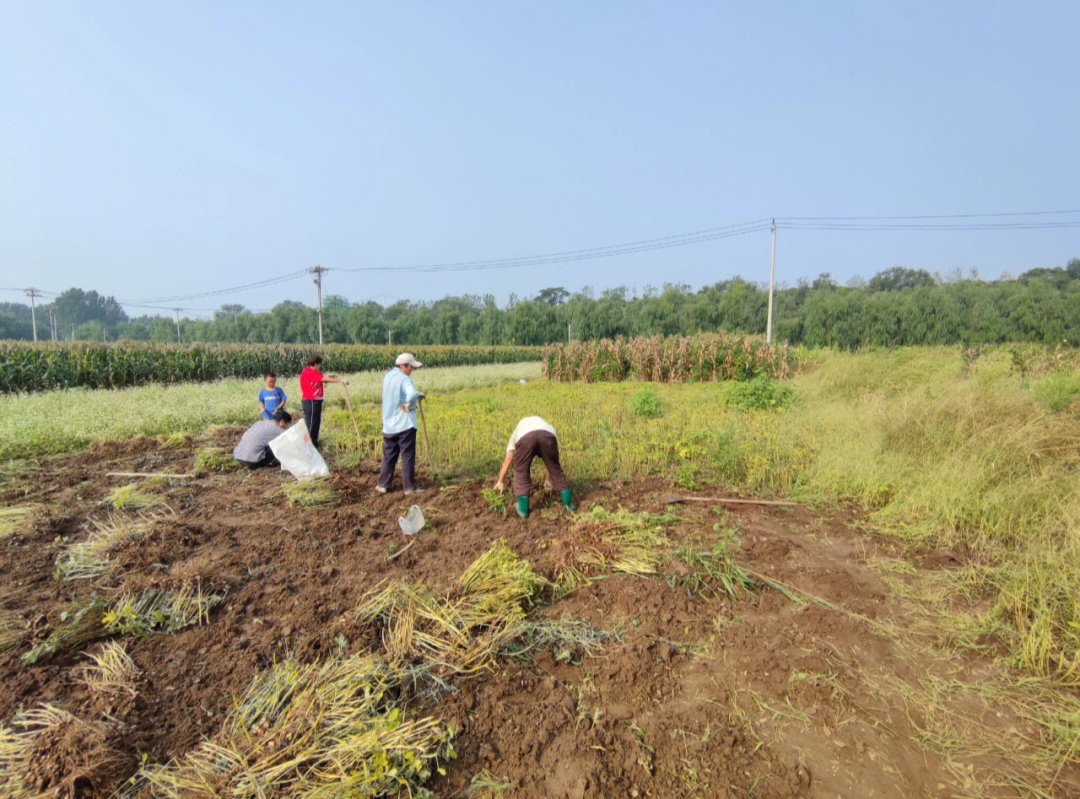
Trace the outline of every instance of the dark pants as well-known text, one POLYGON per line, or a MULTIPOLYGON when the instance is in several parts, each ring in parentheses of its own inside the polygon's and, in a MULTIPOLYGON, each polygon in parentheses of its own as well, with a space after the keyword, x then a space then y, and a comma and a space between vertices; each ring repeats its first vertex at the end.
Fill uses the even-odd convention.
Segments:
POLYGON ((513 474, 513 489, 515 496, 526 496, 530 493, 531 485, 530 469, 534 458, 538 456, 542 459, 548 472, 549 478, 555 491, 563 491, 571 487, 560 465, 557 438, 547 431, 534 431, 522 437, 517 443, 512 456, 513 474))
POLYGON ((264 457, 258 461, 254 462, 237 459, 238 462, 249 469, 256 469, 262 467, 271 467, 280 465, 280 463, 267 445, 264 449, 264 457))
POLYGON ((415 468, 416 428, 412 428, 404 432, 392 435, 384 435, 383 455, 378 485, 389 490, 400 452, 402 467, 402 482, 405 490, 412 490, 416 488, 415 468))
POLYGON ((318 447, 318 439, 321 422, 323 399, 304 399, 301 403, 305 421, 313 446, 318 447))

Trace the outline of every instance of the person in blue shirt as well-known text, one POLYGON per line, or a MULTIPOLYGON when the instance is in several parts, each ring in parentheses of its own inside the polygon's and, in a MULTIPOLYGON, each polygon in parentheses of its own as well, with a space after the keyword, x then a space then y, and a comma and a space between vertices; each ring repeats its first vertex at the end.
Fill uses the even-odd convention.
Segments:
POLYGON ((376 488, 379 493, 387 493, 392 482, 399 454, 402 462, 402 482, 406 495, 416 492, 415 465, 415 456, 417 425, 416 411, 418 404, 424 397, 416 388, 410 376, 413 371, 423 365, 410 353, 402 353, 396 358, 394 367, 384 377, 382 392, 382 411, 384 447, 379 479, 376 488))
POLYGON ((282 388, 276 386, 276 374, 269 372, 264 375, 265 387, 260 390, 258 397, 262 418, 268 420, 273 418, 275 411, 279 408, 284 409, 287 397, 282 388))

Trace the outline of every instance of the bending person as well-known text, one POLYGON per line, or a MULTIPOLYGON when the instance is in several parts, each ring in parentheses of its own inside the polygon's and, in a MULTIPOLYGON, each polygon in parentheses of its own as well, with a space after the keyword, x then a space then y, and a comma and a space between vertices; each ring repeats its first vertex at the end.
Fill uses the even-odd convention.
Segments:
POLYGON ((569 482, 560 465, 558 443, 554 428, 539 416, 530 416, 520 420, 511 434, 495 490, 501 493, 504 489, 504 480, 509 467, 513 465, 513 490, 516 497, 516 508, 518 515, 525 519, 529 513, 529 495, 531 487, 531 465, 535 457, 540 456, 544 463, 553 489, 559 492, 561 501, 568 510, 573 510, 572 494, 569 482))
POLYGON ((247 429, 234 449, 233 456, 240 463, 250 469, 254 469, 265 466, 278 466, 279 462, 270 450, 269 443, 283 433, 292 420, 291 415, 281 407, 273 412, 272 418, 257 421, 247 429))

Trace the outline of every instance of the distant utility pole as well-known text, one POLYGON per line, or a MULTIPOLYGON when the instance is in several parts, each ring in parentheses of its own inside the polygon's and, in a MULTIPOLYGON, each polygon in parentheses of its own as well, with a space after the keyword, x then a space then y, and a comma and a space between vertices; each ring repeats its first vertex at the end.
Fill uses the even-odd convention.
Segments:
POLYGON ((766 340, 768 345, 772 343, 772 331, 773 315, 774 293, 775 261, 776 247, 776 234, 777 228, 775 219, 772 219, 771 225, 772 241, 769 282, 768 306, 766 340))
POLYGON ((568 338, 567 336, 568 346, 571 342, 571 324, 569 321, 567 326, 568 332, 568 338))
POLYGON ((388 346, 392 346, 392 330, 388 329, 388 346))
POLYGON ((40 296, 42 296, 36 288, 29 288, 24 291, 31 301, 32 323, 32 329, 33 341, 37 342, 38 340, 36 324, 36 316, 35 299, 40 296))
POLYGON ((52 341, 56 343, 56 330, 54 309, 51 306, 49 309, 50 331, 50 336, 52 341))
POLYGON ((181 334, 180 319, 179 315, 181 308, 174 308, 176 323, 177 335, 177 339, 178 343, 182 343, 181 334))
POLYGON ((323 344, 323 319, 322 296, 322 274, 329 269, 316 265, 308 270, 315 275, 314 282, 317 288, 318 304, 318 341, 320 348, 323 344))

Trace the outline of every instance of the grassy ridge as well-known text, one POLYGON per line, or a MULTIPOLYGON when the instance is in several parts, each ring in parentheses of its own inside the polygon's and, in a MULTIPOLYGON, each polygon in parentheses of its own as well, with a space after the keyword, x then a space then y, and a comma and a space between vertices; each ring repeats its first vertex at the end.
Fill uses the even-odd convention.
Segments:
MULTIPOLYGON (((329 371, 358 372, 388 367, 401 349, 387 346, 348 345, 325 345, 197 344, 188 346, 138 342, 102 343, 46 343, 0 342, 0 393, 40 391, 67 388, 119 388, 150 383, 172 383, 258 377, 269 371, 284 377, 298 374, 311 352, 320 352, 329 371)), ((415 350, 416 357, 429 366, 457 366, 534 361, 539 359, 539 349, 526 347, 423 346, 415 350)))

